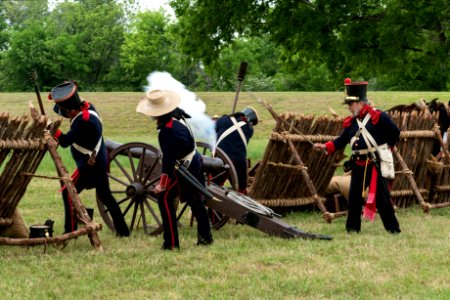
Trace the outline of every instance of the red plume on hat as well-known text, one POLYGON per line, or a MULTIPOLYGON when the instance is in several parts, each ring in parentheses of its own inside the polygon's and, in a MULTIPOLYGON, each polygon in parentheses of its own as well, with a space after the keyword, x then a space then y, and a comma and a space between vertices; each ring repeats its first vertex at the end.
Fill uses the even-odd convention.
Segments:
POLYGON ((353 81, 349 78, 345 78, 344 83, 344 84, 348 84, 352 82, 353 81))

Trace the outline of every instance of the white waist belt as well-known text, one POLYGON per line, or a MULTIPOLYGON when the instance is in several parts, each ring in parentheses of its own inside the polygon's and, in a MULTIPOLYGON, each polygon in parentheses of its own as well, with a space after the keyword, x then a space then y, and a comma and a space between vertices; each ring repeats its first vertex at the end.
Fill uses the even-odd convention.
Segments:
POLYGON ((194 150, 181 159, 180 160, 183 164, 184 165, 187 167, 189 167, 189 166, 192 161, 192 160, 196 153, 196 148, 194 148, 194 150))

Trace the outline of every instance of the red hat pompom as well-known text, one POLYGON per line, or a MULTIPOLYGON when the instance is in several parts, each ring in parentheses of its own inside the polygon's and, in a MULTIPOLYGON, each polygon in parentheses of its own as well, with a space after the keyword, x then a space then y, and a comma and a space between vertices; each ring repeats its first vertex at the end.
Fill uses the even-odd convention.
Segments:
POLYGON ((348 84, 352 82, 350 78, 345 78, 344 83, 344 84, 348 84))

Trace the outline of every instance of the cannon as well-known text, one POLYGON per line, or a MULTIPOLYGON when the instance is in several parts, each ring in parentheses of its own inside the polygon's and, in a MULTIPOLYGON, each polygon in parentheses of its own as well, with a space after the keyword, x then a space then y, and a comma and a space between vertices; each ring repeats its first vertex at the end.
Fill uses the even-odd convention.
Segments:
MULTIPOLYGON (((161 170, 161 154, 159 149, 148 144, 137 142, 122 144, 107 140, 106 145, 110 155, 110 170, 109 174, 111 189, 131 230, 143 227, 145 234, 156 235, 162 232, 162 224, 156 198, 151 192, 154 186, 158 183, 161 170)), ((200 190, 206 197, 205 205, 207 206, 213 229, 218 229, 227 223, 230 217, 241 223, 255 228, 270 235, 286 238, 301 238, 331 240, 331 236, 305 232, 283 222, 274 211, 258 203, 249 197, 236 191, 237 183, 237 175, 231 160, 220 148, 216 149, 214 157, 210 156, 212 147, 203 143, 197 143, 197 148, 203 157, 205 178, 207 183, 206 187, 200 186, 200 190), (214 177, 224 174, 226 171, 228 179, 224 186, 214 185, 214 177)), ((114 225, 105 206, 97 199, 100 214, 108 227, 114 230, 114 225)), ((183 176, 190 176, 189 172, 181 166, 177 170, 183 176)), ((187 204, 178 209, 178 221, 187 208, 187 204)))

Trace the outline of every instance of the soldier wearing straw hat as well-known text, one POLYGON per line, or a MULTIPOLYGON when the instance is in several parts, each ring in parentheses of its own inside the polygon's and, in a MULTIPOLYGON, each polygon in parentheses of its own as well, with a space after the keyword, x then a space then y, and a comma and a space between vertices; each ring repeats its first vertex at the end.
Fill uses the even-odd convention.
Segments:
POLYGON ((159 144, 162 152, 162 172, 159 183, 155 187, 153 191, 157 196, 163 223, 163 241, 162 249, 171 250, 180 248, 174 199, 179 195, 182 201, 186 201, 191 208, 193 214, 197 221, 197 245, 210 245, 213 241, 207 212, 203 202, 203 195, 183 177, 178 177, 175 170, 175 166, 177 162, 187 167, 188 171, 204 186, 203 164, 201 156, 197 151, 192 133, 185 119, 190 117, 179 108, 180 97, 177 93, 166 90, 153 90, 146 93, 137 106, 136 111, 155 118, 157 122, 159 144))
POLYGON ((347 232, 360 232, 361 224, 361 212, 365 196, 364 191, 369 187, 366 204, 363 216, 373 221, 377 209, 386 231, 393 233, 400 233, 400 228, 390 196, 389 188, 390 182, 394 175, 392 154, 389 147, 395 146, 399 139, 400 131, 387 114, 371 107, 366 96, 368 82, 352 82, 348 77, 345 81, 346 96, 343 104, 347 104, 352 115, 343 121, 343 130, 340 136, 336 139, 323 144, 315 144, 316 149, 324 151, 329 154, 333 153, 336 149, 341 149, 350 144, 352 151, 351 161, 352 170, 349 195, 349 207, 346 228, 347 232))
MULTIPOLYGON (((60 115, 70 119, 70 130, 64 135, 60 129, 55 134, 55 138, 58 140, 61 147, 65 148, 70 146, 72 156, 76 163, 77 168, 72 176, 78 194, 85 189, 95 188, 98 196, 108 209, 115 226, 116 231, 119 236, 129 236, 130 232, 118 204, 112 195, 109 185, 108 176, 108 156, 103 139, 102 132, 102 124, 100 118, 93 105, 86 101, 82 101, 77 92, 78 84, 73 81, 67 81, 51 89, 49 96, 49 100, 55 101, 54 111, 60 115)), ((65 233, 73 231, 77 229, 76 217, 74 211, 71 200, 66 189, 62 189, 65 211, 65 233)))

